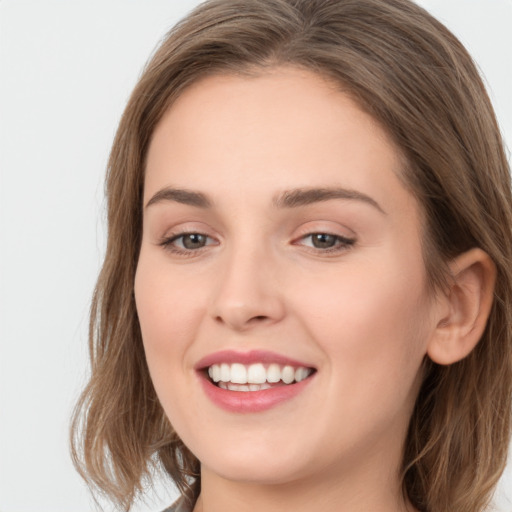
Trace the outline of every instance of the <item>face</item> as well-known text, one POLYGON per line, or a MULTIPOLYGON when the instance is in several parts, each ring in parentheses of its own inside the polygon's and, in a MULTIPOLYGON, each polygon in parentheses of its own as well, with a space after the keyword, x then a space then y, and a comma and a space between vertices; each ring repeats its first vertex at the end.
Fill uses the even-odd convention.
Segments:
POLYGON ((188 88, 165 115, 155 130, 149 149, 145 181, 143 237, 135 282, 135 296, 148 365, 159 399, 173 427, 202 464, 202 470, 226 479, 265 483, 291 482, 326 474, 338 477, 363 471, 382 475, 396 469, 420 378, 420 368, 433 327, 421 246, 421 216, 415 199, 400 182, 401 157, 382 129, 344 94, 315 74, 291 68, 278 68, 257 77, 213 76, 188 88))

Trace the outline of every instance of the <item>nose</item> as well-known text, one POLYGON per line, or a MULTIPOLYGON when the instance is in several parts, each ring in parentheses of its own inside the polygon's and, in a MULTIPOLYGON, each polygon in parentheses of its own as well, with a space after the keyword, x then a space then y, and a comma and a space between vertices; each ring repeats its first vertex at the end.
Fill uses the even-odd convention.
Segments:
POLYGON ((218 285, 211 302, 211 315, 216 322, 238 331, 246 331, 262 325, 269 325, 279 322, 285 316, 285 307, 283 299, 283 291, 278 279, 279 271, 276 264, 271 257, 262 250, 235 254, 223 261, 223 267, 216 277, 218 285))

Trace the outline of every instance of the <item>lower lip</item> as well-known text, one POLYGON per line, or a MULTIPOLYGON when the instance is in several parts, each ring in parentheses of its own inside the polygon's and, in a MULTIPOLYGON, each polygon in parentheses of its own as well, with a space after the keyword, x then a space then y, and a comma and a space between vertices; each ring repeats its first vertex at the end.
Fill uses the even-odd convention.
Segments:
POLYGON ((245 392, 226 390, 215 385, 209 380, 201 374, 200 379, 204 390, 209 399, 216 405, 230 412, 245 413, 251 413, 264 411, 277 406, 293 398, 299 394, 307 387, 313 376, 307 378, 300 382, 292 384, 277 386, 268 389, 257 391, 249 391, 245 392))

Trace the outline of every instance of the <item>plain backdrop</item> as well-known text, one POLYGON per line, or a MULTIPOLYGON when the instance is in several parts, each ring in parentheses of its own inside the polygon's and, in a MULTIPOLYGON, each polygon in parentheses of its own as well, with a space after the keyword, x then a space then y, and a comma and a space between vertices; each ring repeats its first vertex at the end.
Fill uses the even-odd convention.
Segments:
MULTIPOLYGON (((105 245, 103 177, 110 147, 122 110, 148 56, 169 28, 199 1, 193 0, 0 0, 0 378, 0 512, 89 512, 95 506, 72 466, 68 453, 68 425, 71 408, 87 375, 87 322, 89 302, 105 245)), ((486 80, 509 148, 512 144, 512 0, 424 0, 420 2, 460 37, 477 61, 486 80)), ((148 503, 136 506, 137 512, 161 511, 177 493, 160 485, 160 496, 149 495, 148 503)), ((497 495, 497 511, 512 511, 512 469, 510 464, 497 495)))

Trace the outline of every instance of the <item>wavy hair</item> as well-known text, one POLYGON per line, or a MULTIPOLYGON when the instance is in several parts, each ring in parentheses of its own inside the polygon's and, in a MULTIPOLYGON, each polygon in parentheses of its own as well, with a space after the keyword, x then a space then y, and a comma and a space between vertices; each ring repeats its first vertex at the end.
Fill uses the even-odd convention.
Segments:
POLYGON ((108 240, 105 258, 92 301, 89 343, 92 375, 75 408, 72 426, 72 454, 76 467, 92 488, 102 492, 127 511, 156 467, 167 473, 191 503, 197 498, 200 488, 199 463, 177 436, 159 404, 146 364, 133 293, 134 279, 142 235, 142 201, 146 152, 153 132, 161 117, 186 87, 206 76, 219 73, 256 74, 276 65, 293 65, 311 70, 334 81, 383 127, 401 151, 407 163, 403 179, 424 210, 424 259, 431 285, 437 289, 445 283, 447 261, 470 248, 479 247, 488 253, 497 267, 496 295, 485 332, 474 351, 460 362, 444 367, 425 360, 423 381, 405 440, 402 469, 403 492, 420 512, 482 512, 506 464, 510 430, 512 383, 512 203, 509 169, 499 129, 488 95, 471 57, 454 35, 424 10, 409 0, 210 0, 201 5, 170 31, 147 65, 125 109, 111 151, 106 182, 108 206, 108 240))

